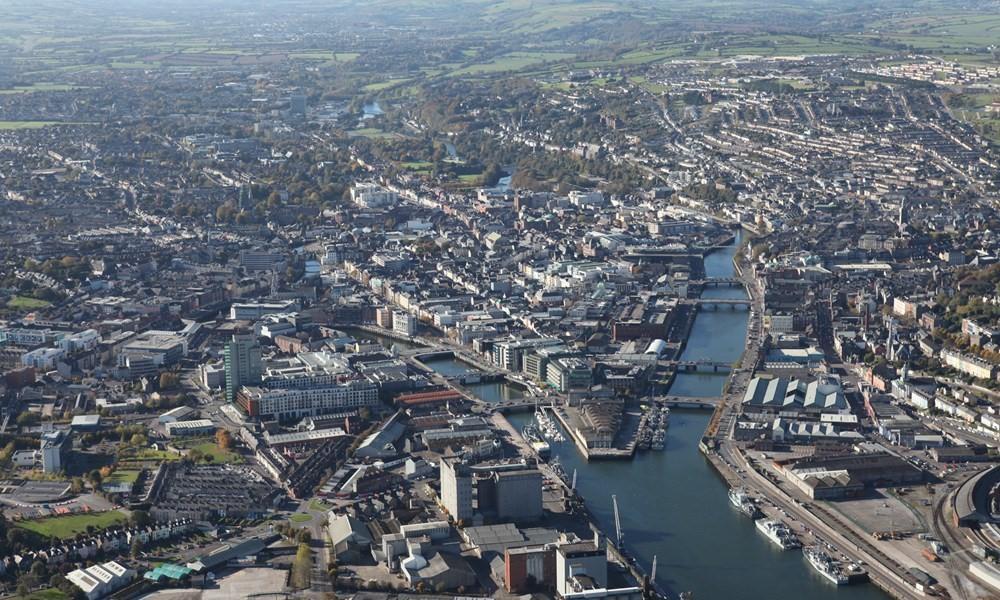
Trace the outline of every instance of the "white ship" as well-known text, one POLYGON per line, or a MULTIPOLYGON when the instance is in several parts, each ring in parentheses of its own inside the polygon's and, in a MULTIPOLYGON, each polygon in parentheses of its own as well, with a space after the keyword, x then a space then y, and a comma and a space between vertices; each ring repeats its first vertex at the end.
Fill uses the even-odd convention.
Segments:
POLYGON ((747 516, 755 520, 761 517, 762 515, 754 500, 745 490, 738 488, 732 488, 729 492, 729 498, 732 504, 747 516))
POLYGON ((762 519, 755 522, 756 527, 760 531, 773 543, 783 550, 788 550, 801 547, 801 542, 793 531, 784 523, 779 520, 762 519))
POLYGON ((553 442, 563 442, 565 439, 555 422, 548 415, 543 408, 537 408, 534 416, 539 431, 544 438, 553 442))
POLYGON ((818 547, 808 547, 803 550, 803 554, 815 570, 823 576, 827 580, 836 585, 846 585, 850 583, 850 579, 836 560, 827 553, 818 547))
POLYGON ((522 436, 539 455, 542 458, 546 458, 550 455, 551 449, 550 445, 544 438, 536 426, 529 424, 522 429, 522 436))

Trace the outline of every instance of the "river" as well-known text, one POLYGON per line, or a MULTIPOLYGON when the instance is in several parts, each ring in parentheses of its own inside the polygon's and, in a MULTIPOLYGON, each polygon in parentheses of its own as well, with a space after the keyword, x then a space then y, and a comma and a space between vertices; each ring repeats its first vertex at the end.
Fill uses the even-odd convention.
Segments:
MULTIPOLYGON (((836 588, 824 580, 807 564, 800 551, 781 552, 761 535, 750 521, 729 504, 726 486, 697 448, 710 416, 708 412, 674 410, 672 414, 664 452, 640 452, 633 461, 585 461, 570 442, 552 444, 553 453, 570 474, 577 471, 577 487, 607 535, 615 535, 611 495, 617 495, 627 547, 648 571, 654 555, 658 557, 657 582, 674 592, 693 591, 695 600, 885 600, 886 596, 872 584, 836 588)), ((683 357, 735 361, 742 353, 748 318, 746 311, 704 311, 697 316, 683 357)), ((719 396, 726 377, 706 374, 682 374, 677 377, 669 392, 676 395, 719 396)), ((705 265, 708 277, 732 277, 736 243, 707 257, 705 265)), ((493 385, 474 392, 490 402, 516 391, 493 385)), ((706 289, 705 297, 746 297, 741 289, 706 289)), ((430 363, 431 368, 468 370, 469 366, 451 361, 430 363)), ((531 419, 530 413, 510 415, 509 419, 518 430, 531 419)))

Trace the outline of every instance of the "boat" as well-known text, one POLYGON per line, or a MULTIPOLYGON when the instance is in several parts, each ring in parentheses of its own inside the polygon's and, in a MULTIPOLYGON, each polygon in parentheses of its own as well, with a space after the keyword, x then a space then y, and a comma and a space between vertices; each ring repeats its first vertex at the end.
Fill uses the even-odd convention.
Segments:
POLYGON ((803 554, 814 569, 827 580, 836 585, 846 585, 850 582, 850 578, 843 570, 838 562, 826 552, 816 546, 804 548, 803 554))
POLYGON ((537 428, 543 437, 548 440, 554 442, 563 442, 565 439, 560 430, 551 417, 546 413, 544 408, 538 407, 534 415, 537 428))
POLYGON ((783 550, 789 550, 801 547, 801 542, 793 531, 784 523, 779 520, 765 519, 756 520, 755 526, 760 531, 773 543, 783 550))
POLYGON ((762 515, 753 498, 744 490, 739 488, 732 488, 729 492, 729 498, 732 504, 747 516, 754 520, 759 519, 762 515))
POLYGON ((541 458, 547 458, 551 452, 551 447, 541 434, 536 426, 529 424, 522 429, 522 435, 529 444, 538 454, 541 458))

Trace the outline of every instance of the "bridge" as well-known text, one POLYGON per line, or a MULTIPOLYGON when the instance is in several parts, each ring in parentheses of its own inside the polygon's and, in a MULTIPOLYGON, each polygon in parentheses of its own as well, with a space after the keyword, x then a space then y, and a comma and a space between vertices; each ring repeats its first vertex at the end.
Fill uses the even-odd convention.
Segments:
POLYGON ((729 373, 733 368, 731 363, 704 359, 702 360, 681 360, 659 361, 662 365, 674 368, 676 371, 695 372, 729 373))
POLYGON ((696 286, 706 288, 713 288, 724 287, 739 288, 744 287, 744 282, 737 278, 720 278, 710 277, 705 279, 691 280, 688 282, 691 287, 696 286))
POLYGON ((678 396, 669 396, 658 397, 654 400, 659 404, 667 406, 671 408, 715 410, 722 400, 722 397, 700 397, 678 396))
POLYGON ((503 373, 497 372, 486 372, 473 371, 462 374, 447 377, 448 381, 464 385, 486 383, 506 382, 506 377, 503 373))
POLYGON ((689 301, 697 306, 701 310, 719 310, 723 307, 727 307, 731 310, 735 310, 742 309, 749 310, 753 302, 749 299, 708 298, 697 298, 689 301))

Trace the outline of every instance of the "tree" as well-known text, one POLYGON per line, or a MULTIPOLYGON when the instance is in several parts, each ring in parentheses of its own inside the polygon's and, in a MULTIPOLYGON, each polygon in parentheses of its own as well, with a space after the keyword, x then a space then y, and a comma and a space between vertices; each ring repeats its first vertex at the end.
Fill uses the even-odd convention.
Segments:
POLYGON ((93 470, 88 473, 88 480, 93 488, 98 488, 102 481, 102 477, 100 471, 96 469, 93 470))
POLYGON ((147 438, 144 434, 138 433, 134 433, 130 439, 130 443, 132 446, 139 447, 145 446, 147 442, 147 438))
POLYGON ((39 560, 35 560, 32 564, 29 572, 36 581, 40 581, 44 580, 47 576, 47 572, 45 563, 39 560))
POLYGON ((222 429, 218 429, 216 433, 216 442, 219 448, 223 450, 230 450, 233 444, 233 440, 232 436, 229 431, 222 429))
POLYGON ((151 523, 151 518, 148 512, 144 510, 135 510, 131 512, 130 521, 134 527, 145 527, 151 523))
POLYGON ((304 543, 300 543, 293 561, 291 571, 290 582, 293 588, 298 589, 305 589, 309 588, 311 581, 312 555, 308 544, 304 543))
POLYGON ((177 387, 179 380, 177 374, 169 372, 160 373, 159 380, 159 390, 168 390, 177 387))
POLYGON ((142 543, 138 535, 134 536, 130 545, 130 557, 134 559, 139 557, 142 550, 142 543))

